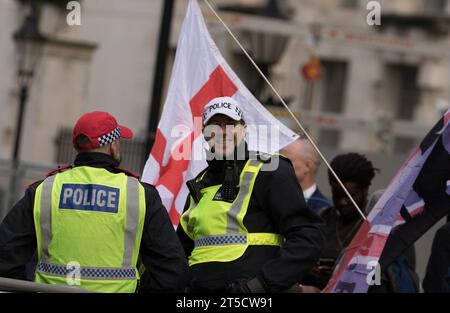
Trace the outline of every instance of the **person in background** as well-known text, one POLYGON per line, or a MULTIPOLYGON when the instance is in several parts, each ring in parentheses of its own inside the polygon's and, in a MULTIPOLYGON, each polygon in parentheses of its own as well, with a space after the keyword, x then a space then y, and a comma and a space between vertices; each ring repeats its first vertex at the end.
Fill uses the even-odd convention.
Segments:
MULTIPOLYGON (((363 219, 358 212, 332 174, 328 169, 328 177, 332 192, 332 198, 334 206, 323 211, 321 215, 326 224, 326 241, 325 246, 318 263, 311 274, 301 283, 315 286, 320 289, 324 288, 328 282, 332 274, 337 259, 350 242, 362 223, 363 219)), ((349 153, 336 156, 330 163, 330 165, 355 201, 362 210, 366 207, 369 187, 375 175, 377 170, 365 156, 355 153, 349 153)))
MULTIPOLYGON (((361 216, 335 178, 328 169, 328 177, 332 193, 332 199, 334 207, 330 208, 323 212, 322 216, 326 222, 327 226, 327 241, 324 254, 325 258, 331 258, 336 259, 341 252, 346 247, 353 237, 363 220, 361 216)), ((349 153, 336 156, 330 163, 331 166, 360 209, 364 210, 368 201, 368 190, 375 175, 378 170, 374 168, 372 162, 368 160, 365 156, 355 153, 349 153)))
POLYGON ((303 195, 307 205, 311 210, 320 215, 325 209, 332 207, 331 201, 321 193, 316 183, 316 178, 320 164, 320 158, 318 153, 308 139, 304 138, 300 138, 281 150, 281 153, 291 160, 294 168, 297 179, 303 191, 303 195))
POLYGON ((450 223, 448 222, 438 230, 433 241, 431 254, 428 263, 425 277, 422 285, 425 292, 428 293, 450 293, 450 223))

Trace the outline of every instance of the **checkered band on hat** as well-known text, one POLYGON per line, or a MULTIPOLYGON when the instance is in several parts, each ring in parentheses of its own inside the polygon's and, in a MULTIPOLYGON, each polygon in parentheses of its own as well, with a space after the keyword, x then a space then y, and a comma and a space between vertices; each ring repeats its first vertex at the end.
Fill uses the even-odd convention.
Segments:
POLYGON ((109 133, 98 138, 99 144, 101 147, 106 145, 110 144, 121 137, 121 132, 120 127, 116 127, 114 130, 109 133))

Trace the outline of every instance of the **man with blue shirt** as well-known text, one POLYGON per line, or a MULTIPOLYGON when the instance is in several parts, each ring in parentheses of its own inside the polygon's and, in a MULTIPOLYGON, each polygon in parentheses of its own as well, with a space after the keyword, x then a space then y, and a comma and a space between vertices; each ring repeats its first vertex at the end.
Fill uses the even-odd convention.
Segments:
POLYGON ((303 191, 303 195, 307 205, 312 211, 319 215, 326 209, 332 206, 331 201, 322 194, 316 183, 316 178, 320 163, 320 158, 317 152, 307 138, 301 138, 286 147, 282 150, 282 154, 289 158, 293 165, 297 179, 303 191))

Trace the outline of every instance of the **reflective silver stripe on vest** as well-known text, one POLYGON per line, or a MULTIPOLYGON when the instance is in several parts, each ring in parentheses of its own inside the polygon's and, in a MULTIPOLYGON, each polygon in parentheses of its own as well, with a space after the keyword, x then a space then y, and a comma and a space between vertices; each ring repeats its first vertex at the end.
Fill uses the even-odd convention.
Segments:
POLYGON ((139 186, 140 184, 138 180, 132 177, 127 177, 127 189, 126 212, 126 225, 124 242, 124 246, 123 267, 131 267, 132 258, 134 249, 135 242, 138 230, 139 224, 139 206, 140 202, 139 191, 139 186))
POLYGON ((55 176, 51 176, 46 178, 42 184, 40 204, 40 224, 42 240, 42 260, 45 262, 49 260, 49 254, 48 250, 49 244, 52 238, 51 226, 52 198, 51 198, 55 176))
POLYGON ((229 245, 242 244, 246 244, 247 242, 247 236, 244 234, 236 234, 232 235, 214 235, 206 237, 201 238, 197 240, 195 240, 195 247, 208 246, 229 245))
MULTIPOLYGON (((227 213, 227 234, 233 234, 239 233, 239 226, 237 216, 242 210, 243 203, 249 192, 251 183, 256 173, 252 172, 244 172, 239 192, 236 198, 231 207, 227 213)), ((249 166, 257 167, 261 162, 257 160, 249 160, 249 166)))
MULTIPOLYGON (((136 278, 136 270, 133 268, 111 268, 89 267, 79 267, 80 279, 86 279, 109 280, 127 280, 136 278)), ((37 272, 44 274, 55 276, 63 277, 67 277, 67 275, 72 275, 78 271, 78 270, 68 266, 53 264, 43 262, 39 262, 37 266, 37 272)))
MULTIPOLYGON (((139 181, 136 179, 131 177, 127 177, 127 195, 126 218, 126 225, 124 243, 123 268, 131 268, 133 264, 131 264, 137 232, 139 225, 139 181)), ((42 238, 42 261, 47 264, 49 260, 49 255, 48 248, 52 238, 51 212, 52 204, 52 193, 54 180, 56 175, 46 178, 42 184, 40 207, 40 222, 42 238)))

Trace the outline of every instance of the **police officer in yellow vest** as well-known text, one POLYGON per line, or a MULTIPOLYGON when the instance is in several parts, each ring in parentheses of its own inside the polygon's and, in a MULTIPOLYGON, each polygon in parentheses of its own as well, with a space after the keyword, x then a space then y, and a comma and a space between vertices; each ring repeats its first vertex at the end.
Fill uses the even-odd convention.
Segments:
POLYGON ((281 292, 290 290, 298 292, 302 289, 297 283, 310 271, 318 259, 324 243, 323 226, 322 220, 307 207, 290 161, 282 156, 269 155, 248 151, 245 139, 246 126, 243 113, 238 103, 231 97, 215 98, 205 106, 203 117, 203 134, 209 145, 208 158, 208 167, 193 180, 187 182, 190 192, 177 231, 189 262, 188 291, 195 292, 281 292))
POLYGON ((118 124, 115 118, 106 112, 91 112, 80 117, 73 130, 73 142, 78 154, 73 166, 64 167, 50 173, 46 179, 30 186, 23 197, 10 212, 0 226, 0 276, 23 279, 25 265, 37 249, 37 264, 35 272, 35 282, 78 286, 83 289, 99 292, 135 292, 140 282, 140 291, 180 291, 185 283, 179 279, 184 275, 187 266, 183 252, 167 213, 155 188, 140 182, 137 177, 118 168, 121 159, 119 138, 132 138, 132 130, 118 124))

